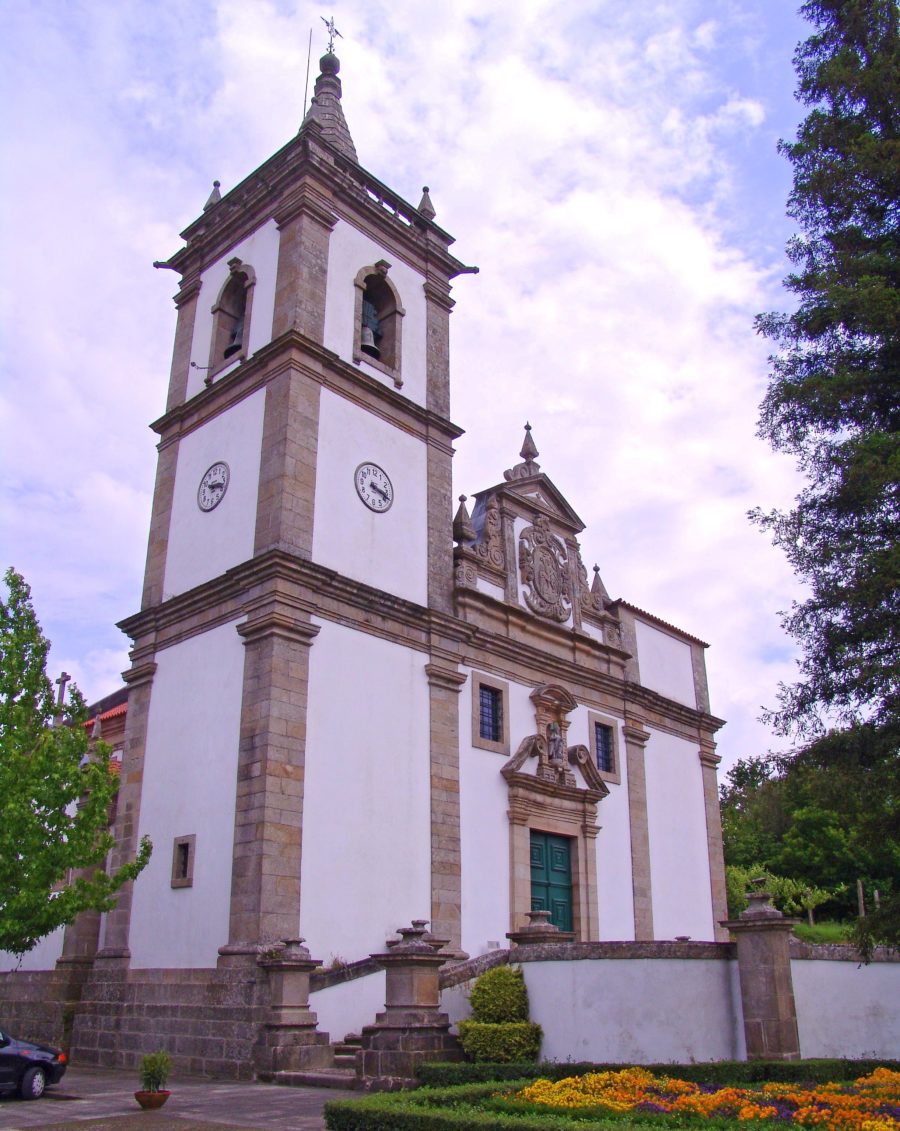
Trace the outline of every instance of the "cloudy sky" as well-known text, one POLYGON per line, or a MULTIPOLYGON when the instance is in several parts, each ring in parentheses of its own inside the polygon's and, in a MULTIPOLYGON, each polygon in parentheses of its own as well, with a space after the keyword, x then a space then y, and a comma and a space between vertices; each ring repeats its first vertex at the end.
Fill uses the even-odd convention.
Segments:
MULTIPOLYGON (((755 438, 757 408, 767 382, 767 344, 752 331, 755 312, 785 307, 788 166, 775 147, 799 122, 790 56, 808 29, 785 0, 573 0, 335 1, 345 112, 363 166, 415 204, 428 183, 440 224, 456 236, 455 253, 481 270, 456 282, 453 322, 453 420, 465 429, 455 460, 456 494, 492 486, 517 459, 524 421, 531 420, 542 466, 588 526, 581 539, 585 562, 598 564, 609 591, 705 639, 714 712, 730 721, 719 737, 724 764, 775 745, 756 717, 794 670, 794 653, 777 616, 799 592, 781 554, 745 519, 748 508, 785 506, 799 487, 792 465, 755 438)), ((199 212, 216 178, 229 189, 290 138, 302 119, 309 30, 313 29, 312 83, 325 42, 321 8, 295 0, 5 0, 0 72, 5 107, 3 208, 0 527, 3 561, 24 573, 52 650, 51 667, 72 672, 89 700, 114 690, 127 663, 127 642, 114 623, 138 609, 155 460, 154 436, 146 426, 163 412, 174 321, 175 276, 150 266, 182 246, 178 234, 199 212)))

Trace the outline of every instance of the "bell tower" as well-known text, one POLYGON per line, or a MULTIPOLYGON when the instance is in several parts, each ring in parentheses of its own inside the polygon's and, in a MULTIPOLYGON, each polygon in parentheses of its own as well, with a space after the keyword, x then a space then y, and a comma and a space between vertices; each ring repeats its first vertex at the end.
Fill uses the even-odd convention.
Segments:
POLYGON ((464 679, 444 642, 453 606, 451 460, 457 429, 449 419, 450 280, 470 269, 450 254, 452 238, 437 225, 429 191, 414 207, 361 167, 341 106, 340 62, 330 49, 321 60, 314 98, 296 137, 225 195, 217 184, 199 217, 183 231, 184 245, 160 266, 178 272, 177 323, 166 412, 154 423, 159 450, 142 608, 120 625, 133 641, 128 720, 117 824, 117 853, 126 858, 144 832, 155 842, 152 864, 107 918, 101 960, 143 967, 211 967, 302 931, 315 951, 355 959, 383 946, 386 931, 418 914, 430 915, 434 932, 459 941, 458 691, 464 679))

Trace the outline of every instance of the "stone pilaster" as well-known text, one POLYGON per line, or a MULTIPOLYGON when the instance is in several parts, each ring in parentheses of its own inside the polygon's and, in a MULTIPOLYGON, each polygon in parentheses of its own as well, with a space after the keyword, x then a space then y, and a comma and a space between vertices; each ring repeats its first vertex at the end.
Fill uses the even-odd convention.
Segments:
POLYGON ((451 950, 461 955, 461 859, 460 826, 459 717, 459 694, 468 677, 455 670, 428 663, 426 670, 430 691, 430 780, 431 802, 431 921, 436 935, 448 937, 451 950))
POLYGON ((296 330, 319 343, 323 342, 330 233, 336 223, 328 198, 320 194, 307 183, 303 183, 280 210, 276 218, 281 233, 280 238, 272 332, 273 341, 287 330, 296 330))
POLYGON ((699 756, 701 764, 706 823, 712 909, 716 941, 728 941, 728 931, 720 922, 727 914, 727 898, 725 878, 724 851, 716 769, 721 759, 715 752, 715 745, 710 737, 701 740, 699 756))
POLYGON ((635 932, 636 941, 652 940, 654 936, 652 902, 651 876, 645 764, 645 748, 650 736, 640 721, 627 718, 623 730, 625 740, 632 868, 632 878, 635 932))
POLYGON ((745 1039, 748 1059, 796 1060, 801 1057, 789 951, 789 938, 795 920, 785 918, 770 902, 770 894, 763 892, 754 892, 749 894, 749 906, 737 920, 726 920, 721 925, 730 930, 736 939, 745 1039))
MULTIPOLYGON (((115 845, 110 855, 110 871, 114 871, 134 858, 137 848, 148 716, 153 677, 156 670, 156 663, 148 656, 135 657, 133 667, 122 675, 129 687, 128 707, 114 831, 115 845)), ((104 946, 97 954, 97 960, 127 964, 130 955, 129 946, 130 920, 134 882, 128 882, 120 889, 114 909, 107 913, 104 946)))
POLYGON ((164 596, 164 579, 179 445, 178 440, 160 446, 151 515, 141 609, 146 609, 160 603, 164 596))
POLYGON ((312 546, 320 399, 320 384, 292 369, 287 369, 267 384, 263 429, 254 552, 258 555, 270 549, 280 549, 309 560, 312 554, 312 546))
POLYGON ((272 607, 237 627, 246 647, 238 763, 229 942, 222 952, 224 958, 238 950, 297 936, 300 910, 300 880, 309 648, 319 628, 272 607))
MULTIPOLYGON (((178 311, 166 412, 185 402, 190 369, 191 352, 196 315, 201 288, 200 279, 184 279, 175 300, 178 311)), ((212 297, 208 300, 212 306, 212 297)))

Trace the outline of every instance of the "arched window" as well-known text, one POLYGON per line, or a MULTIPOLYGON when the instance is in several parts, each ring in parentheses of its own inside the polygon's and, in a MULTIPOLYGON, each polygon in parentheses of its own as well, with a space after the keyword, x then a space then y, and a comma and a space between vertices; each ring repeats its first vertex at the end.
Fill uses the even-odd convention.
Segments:
POLYGON ((243 360, 247 355, 253 289, 256 279, 252 268, 235 257, 228 262, 229 276, 222 289, 212 310, 213 324, 208 374, 207 381, 216 373, 237 360, 243 360))
POLYGON ((354 346, 353 357, 357 364, 363 360, 391 376, 397 388, 402 385, 401 370, 401 321, 405 313, 401 305, 398 293, 388 275, 390 264, 380 259, 375 265, 360 269, 354 282, 356 294, 354 346))

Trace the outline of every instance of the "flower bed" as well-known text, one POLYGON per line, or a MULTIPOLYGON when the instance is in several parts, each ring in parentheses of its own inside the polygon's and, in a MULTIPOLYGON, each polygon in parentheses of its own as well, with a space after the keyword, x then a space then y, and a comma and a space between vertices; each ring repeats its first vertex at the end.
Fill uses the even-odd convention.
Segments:
POLYGON ((333 1131, 677 1131, 753 1131, 790 1131, 791 1127, 828 1131, 898 1131, 900 1127, 900 1071, 880 1067, 857 1079, 813 1084, 796 1082, 814 1075, 800 1062, 781 1065, 787 1075, 790 1067, 793 1080, 761 1082, 747 1088, 741 1084, 703 1082, 702 1065, 689 1066, 699 1074, 696 1082, 641 1068, 597 1070, 563 1079, 523 1079, 438 1088, 426 1087, 407 1092, 374 1094, 358 1100, 329 1101, 325 1107, 325 1124, 333 1131))
POLYGON ((534 1105, 559 1111, 591 1109, 592 1114, 677 1115, 721 1119, 786 1123, 829 1131, 895 1131, 900 1125, 900 1074, 882 1067, 851 1083, 833 1083, 805 1086, 771 1082, 755 1089, 703 1085, 668 1076, 656 1075, 640 1067, 569 1077, 556 1082, 542 1078, 506 1098, 505 1103, 511 1108, 534 1110, 534 1105))

